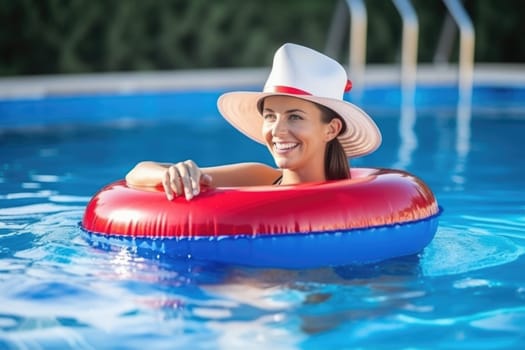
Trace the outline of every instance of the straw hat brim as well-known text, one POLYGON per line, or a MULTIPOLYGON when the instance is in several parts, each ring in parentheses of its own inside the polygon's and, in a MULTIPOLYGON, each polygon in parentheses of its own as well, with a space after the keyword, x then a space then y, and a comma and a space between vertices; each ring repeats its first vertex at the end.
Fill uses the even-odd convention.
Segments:
POLYGON ((257 107, 260 100, 266 97, 276 95, 288 96, 298 98, 316 103, 324 106, 332 110, 342 118, 346 124, 346 128, 345 132, 339 135, 338 139, 342 146, 348 159, 363 156, 373 152, 378 148, 381 143, 381 134, 373 120, 362 110, 358 107, 346 101, 342 100, 306 95, 301 95, 270 92, 271 93, 257 92, 231 92, 221 95, 217 102, 218 108, 220 112, 227 121, 244 134, 255 141, 265 145, 265 141, 262 134, 263 119, 257 107))

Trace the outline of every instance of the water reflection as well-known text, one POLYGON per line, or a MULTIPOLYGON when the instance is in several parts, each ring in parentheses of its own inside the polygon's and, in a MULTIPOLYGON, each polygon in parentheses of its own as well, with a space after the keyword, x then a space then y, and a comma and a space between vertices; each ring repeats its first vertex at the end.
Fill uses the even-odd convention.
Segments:
POLYGON ((398 149, 398 159, 393 167, 397 169, 405 169, 411 165, 414 151, 417 149, 418 143, 417 137, 414 128, 416 120, 416 114, 413 94, 410 90, 404 93, 401 108, 401 116, 399 124, 399 132, 401 143, 398 149))
POLYGON ((470 151, 471 133, 471 90, 466 90, 461 92, 460 93, 457 107, 456 124, 456 159, 451 181, 462 188, 462 186, 466 180, 465 175, 467 159, 470 151))
POLYGON ((410 283, 421 275, 419 257, 412 256, 369 265, 358 265, 302 270, 264 269, 168 258, 145 259, 128 250, 107 252, 107 265, 99 267, 100 277, 108 281, 116 279, 133 288, 127 291, 139 308, 152 310, 162 314, 164 319, 182 319, 186 322, 198 322, 215 331, 222 331, 220 342, 225 345, 234 339, 224 334, 237 334, 237 339, 252 340, 259 337, 260 345, 266 344, 267 336, 282 337, 286 334, 295 335, 295 340, 299 340, 301 334, 315 334, 332 330, 349 321, 385 316, 397 309, 413 309, 412 299, 420 297, 424 291, 410 283))
MULTIPOLYGON (((306 270, 257 269, 237 268, 230 279, 219 285, 203 286, 213 298, 234 300, 244 306, 232 311, 231 319, 234 320, 247 314, 246 307, 257 310, 262 316, 258 317, 259 322, 263 318, 268 321, 264 325, 272 330, 279 326, 281 331, 293 327, 290 331, 297 336, 297 327, 302 332, 298 334, 312 335, 334 331, 342 326, 352 326, 355 322, 384 317, 398 310, 412 310, 416 309, 414 300, 426 294, 423 289, 408 282, 420 274, 417 255, 370 265, 358 265, 306 270)), ((259 328, 263 325, 258 323, 259 328)))

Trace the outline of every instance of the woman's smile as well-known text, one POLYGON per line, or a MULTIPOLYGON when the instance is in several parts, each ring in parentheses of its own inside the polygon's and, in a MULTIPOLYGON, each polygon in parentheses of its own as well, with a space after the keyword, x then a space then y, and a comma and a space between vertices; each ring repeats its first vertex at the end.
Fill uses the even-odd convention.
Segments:
POLYGON ((283 154, 290 152, 299 146, 301 144, 294 142, 274 142, 273 144, 274 150, 276 153, 283 154))

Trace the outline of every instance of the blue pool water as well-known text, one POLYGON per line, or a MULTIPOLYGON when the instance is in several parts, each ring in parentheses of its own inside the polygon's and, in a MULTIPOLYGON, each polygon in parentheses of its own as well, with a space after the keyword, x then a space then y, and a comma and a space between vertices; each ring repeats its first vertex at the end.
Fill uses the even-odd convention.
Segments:
POLYGON ((89 246, 78 227, 87 201, 102 186, 122 177, 139 160, 173 161, 191 158, 202 166, 241 161, 272 162, 264 148, 237 134, 215 111, 215 100, 220 91, 146 93, 131 95, 56 96, 38 99, 15 99, 0 101, 0 349, 100 349, 104 348, 209 349, 303 349, 370 348, 521 349, 525 343, 525 169, 523 165, 523 136, 525 132, 525 88, 484 87, 474 90, 472 108, 458 107, 455 88, 421 87, 416 93, 416 107, 399 107, 400 92, 393 88, 368 90, 359 103, 374 116, 384 135, 383 145, 375 154, 353 161, 353 166, 406 168, 430 185, 444 210, 435 239, 419 256, 402 258, 371 265, 303 270, 258 269, 201 262, 139 257, 126 250, 105 251, 89 246))

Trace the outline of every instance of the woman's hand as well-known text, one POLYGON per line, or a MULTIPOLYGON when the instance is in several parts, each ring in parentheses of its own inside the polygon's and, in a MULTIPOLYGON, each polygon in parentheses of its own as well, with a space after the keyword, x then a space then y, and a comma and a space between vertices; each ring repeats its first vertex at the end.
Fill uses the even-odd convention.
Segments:
POLYGON ((173 200, 173 198, 184 194, 186 200, 190 200, 201 192, 201 185, 210 186, 212 183, 212 179, 210 175, 204 174, 198 166, 191 160, 177 163, 169 166, 165 172, 162 181, 163 186, 168 200, 173 200))
POLYGON ((171 200, 175 197, 184 195, 186 199, 190 200, 201 192, 201 186, 227 187, 271 185, 278 177, 282 175, 281 171, 260 163, 242 163, 203 168, 199 168, 193 161, 189 160, 188 161, 172 164, 149 161, 142 161, 136 164, 126 175, 126 182, 128 186, 140 189, 154 189, 162 185, 168 199, 171 200))

